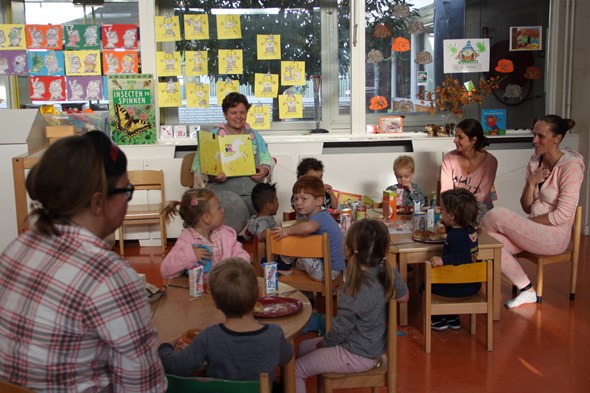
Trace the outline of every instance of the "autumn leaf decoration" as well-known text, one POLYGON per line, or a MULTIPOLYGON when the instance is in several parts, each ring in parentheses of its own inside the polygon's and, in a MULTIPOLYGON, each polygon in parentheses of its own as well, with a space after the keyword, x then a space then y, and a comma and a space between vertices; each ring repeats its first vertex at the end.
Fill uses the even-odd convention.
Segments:
POLYGON ((371 98, 370 102, 369 109, 374 110, 380 110, 388 107, 388 103, 387 99, 383 96, 375 96, 371 98))

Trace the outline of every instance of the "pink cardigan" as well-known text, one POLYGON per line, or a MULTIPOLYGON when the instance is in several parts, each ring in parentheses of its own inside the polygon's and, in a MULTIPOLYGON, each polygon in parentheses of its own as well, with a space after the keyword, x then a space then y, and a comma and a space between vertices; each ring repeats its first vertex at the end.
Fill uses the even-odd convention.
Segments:
MULTIPOLYGON (((190 228, 184 228, 172 249, 166 256, 162 262, 160 267, 162 278, 168 279, 180 276, 185 269, 195 264, 196 258, 193 248, 193 244, 201 242, 195 236, 190 228)), ((222 259, 230 257, 241 257, 250 263, 250 256, 243 248, 241 243, 237 241, 237 236, 235 231, 230 227, 223 225, 214 231, 218 235, 221 242, 222 255, 219 260, 213 259, 212 262, 213 266, 219 263, 222 259)))
POLYGON ((463 188, 469 190, 475 195, 478 202, 485 202, 492 203, 491 190, 493 184, 495 180, 498 162, 496 158, 488 152, 486 157, 482 164, 470 174, 463 173, 459 163, 459 154, 454 150, 444 155, 441 167, 441 192, 455 188, 463 188))

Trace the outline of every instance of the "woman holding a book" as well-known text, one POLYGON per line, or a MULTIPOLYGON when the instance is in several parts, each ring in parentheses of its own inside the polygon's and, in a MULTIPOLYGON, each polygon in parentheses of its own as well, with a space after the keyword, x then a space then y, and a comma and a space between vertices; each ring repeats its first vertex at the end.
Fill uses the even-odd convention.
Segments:
POLYGON ((202 173, 200 160, 200 156, 197 152, 191 168, 195 176, 195 187, 206 187, 212 190, 219 198, 222 206, 225 210, 224 224, 234 228, 238 234, 244 227, 248 218, 256 213, 251 203, 251 193, 256 183, 262 182, 270 178, 272 174, 273 161, 266 143, 260 134, 251 128, 246 122, 248 111, 251 105, 243 94, 232 92, 225 97, 222 103, 222 109, 227 123, 213 128, 212 133, 222 136, 229 135, 249 135, 252 144, 256 169, 256 173, 250 176, 241 176, 229 177, 222 172, 215 176, 202 173))

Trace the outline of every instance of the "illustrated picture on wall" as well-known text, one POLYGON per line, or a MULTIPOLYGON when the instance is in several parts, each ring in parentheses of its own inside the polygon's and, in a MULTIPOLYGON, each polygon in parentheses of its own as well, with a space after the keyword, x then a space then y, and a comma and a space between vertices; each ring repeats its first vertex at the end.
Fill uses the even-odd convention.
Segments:
POLYGON ((510 27, 510 51, 536 51, 542 49, 542 26, 519 26, 515 27, 510 27))
POLYGON ((380 118, 380 133, 399 133, 403 132, 403 116, 384 116, 380 118))
POLYGON ((426 71, 417 71, 417 85, 420 86, 427 86, 428 82, 428 72, 426 71))

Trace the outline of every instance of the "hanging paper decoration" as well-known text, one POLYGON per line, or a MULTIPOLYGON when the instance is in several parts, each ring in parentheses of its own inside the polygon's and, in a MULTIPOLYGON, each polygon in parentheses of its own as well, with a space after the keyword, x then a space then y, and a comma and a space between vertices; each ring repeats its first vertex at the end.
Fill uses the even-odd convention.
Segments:
POLYGON ((410 12, 410 6, 406 4, 397 4, 393 6, 393 15, 400 18, 409 16, 410 12))
POLYGON ((391 49, 397 52, 402 52, 409 51, 410 49, 410 43, 408 39, 401 37, 396 37, 391 47, 391 49))
POLYGON ((412 101, 410 100, 401 100, 400 102, 399 100, 397 107, 397 111, 403 113, 408 113, 413 112, 415 111, 415 107, 412 101))
POLYGON ((422 34, 424 31, 424 26, 422 22, 416 19, 411 19, 409 22, 408 26, 408 30, 409 34, 422 34))
POLYGON ((541 77, 541 72, 539 68, 535 66, 528 66, 524 75, 523 76, 527 79, 533 80, 542 78, 541 77))
POLYGON ((374 110, 380 110, 388 107, 388 103, 386 98, 382 96, 375 96, 371 98, 370 102, 369 109, 374 110))
POLYGON ((497 65, 494 70, 500 73, 510 73, 514 71, 514 66, 512 61, 508 59, 502 59, 500 60, 499 60, 497 65))
POLYGON ((522 88, 520 85, 514 84, 508 84, 505 89, 503 96, 503 98, 512 98, 521 99, 522 97, 522 88))
POLYGON ((381 39, 386 38, 388 38, 392 36, 392 32, 390 27, 388 24, 384 23, 376 23, 374 27, 373 33, 373 37, 381 39))
POLYGON ((419 51, 416 56, 415 63, 423 65, 424 64, 429 64, 433 62, 432 56, 430 52, 426 51, 419 51))
POLYGON ((370 64, 376 64, 384 60, 384 57, 381 51, 376 49, 371 49, 367 55, 367 63, 370 64))

